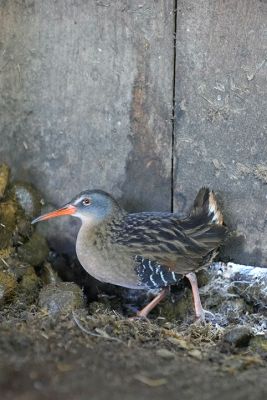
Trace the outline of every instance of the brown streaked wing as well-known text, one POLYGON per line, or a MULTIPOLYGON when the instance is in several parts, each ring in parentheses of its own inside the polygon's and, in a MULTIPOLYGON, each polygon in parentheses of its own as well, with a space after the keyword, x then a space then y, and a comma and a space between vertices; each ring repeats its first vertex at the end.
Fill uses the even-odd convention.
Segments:
POLYGON ((217 247, 221 240, 220 235, 217 235, 217 226, 206 224, 193 224, 187 219, 179 221, 175 214, 165 213, 139 213, 127 215, 123 223, 117 227, 113 227, 113 238, 117 244, 127 247, 127 251, 134 256, 138 255, 160 263, 165 266, 178 273, 186 273, 197 269, 203 263, 204 259, 213 249, 217 247))

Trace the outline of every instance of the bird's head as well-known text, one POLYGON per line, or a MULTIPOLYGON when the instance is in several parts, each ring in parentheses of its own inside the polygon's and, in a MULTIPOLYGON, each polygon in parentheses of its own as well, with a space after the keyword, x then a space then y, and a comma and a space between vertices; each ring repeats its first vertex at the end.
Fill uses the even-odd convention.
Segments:
POLYGON ((86 190, 73 198, 73 199, 62 207, 58 209, 40 216, 32 221, 32 224, 38 222, 65 215, 71 215, 77 217, 81 219, 83 223, 87 223, 90 225, 96 225, 108 219, 114 215, 122 211, 121 207, 113 197, 109 194, 103 191, 99 190, 86 190))

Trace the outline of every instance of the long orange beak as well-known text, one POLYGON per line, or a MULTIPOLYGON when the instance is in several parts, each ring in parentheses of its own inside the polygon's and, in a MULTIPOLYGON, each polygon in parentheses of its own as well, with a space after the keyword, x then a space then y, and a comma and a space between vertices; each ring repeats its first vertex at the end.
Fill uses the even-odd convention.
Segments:
POLYGON ((45 214, 40 216, 32 221, 31 224, 35 224, 37 222, 46 220, 57 217, 65 215, 73 215, 77 210, 78 209, 74 206, 69 204, 59 209, 45 214))

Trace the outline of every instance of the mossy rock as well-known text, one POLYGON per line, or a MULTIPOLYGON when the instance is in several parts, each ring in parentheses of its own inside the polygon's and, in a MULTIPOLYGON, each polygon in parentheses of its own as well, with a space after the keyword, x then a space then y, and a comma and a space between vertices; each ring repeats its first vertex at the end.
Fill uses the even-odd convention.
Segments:
POLYGON ((254 351, 259 352, 257 353, 263 354, 267 356, 267 336, 261 335, 257 335, 251 339, 250 344, 250 348, 254 351))
POLYGON ((0 274, 0 304, 4 303, 7 300, 9 300, 14 296, 17 285, 17 282, 15 276, 8 272, 1 269, 0 274))
POLYGON ((15 202, 11 201, 6 202, 0 203, 0 249, 4 249, 8 247, 12 244, 12 238, 16 225, 16 218, 17 208, 15 202))

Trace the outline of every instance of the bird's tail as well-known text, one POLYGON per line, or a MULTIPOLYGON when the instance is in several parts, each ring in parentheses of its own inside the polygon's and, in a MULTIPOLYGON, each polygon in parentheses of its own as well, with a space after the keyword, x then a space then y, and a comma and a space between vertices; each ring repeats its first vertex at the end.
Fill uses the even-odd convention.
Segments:
POLYGON ((199 190, 199 191, 195 199, 190 215, 192 217, 198 217, 206 219, 207 223, 221 225, 223 225, 223 215, 220 209, 214 192, 208 188, 204 187, 199 190))
POLYGON ((208 254, 209 250, 214 255, 216 255, 216 250, 225 239, 227 237, 228 231, 227 227, 223 223, 223 216, 218 204, 215 194, 209 188, 205 188, 200 189, 195 200, 189 217, 182 222, 182 226, 186 235, 198 245, 198 252, 203 255, 208 254))

